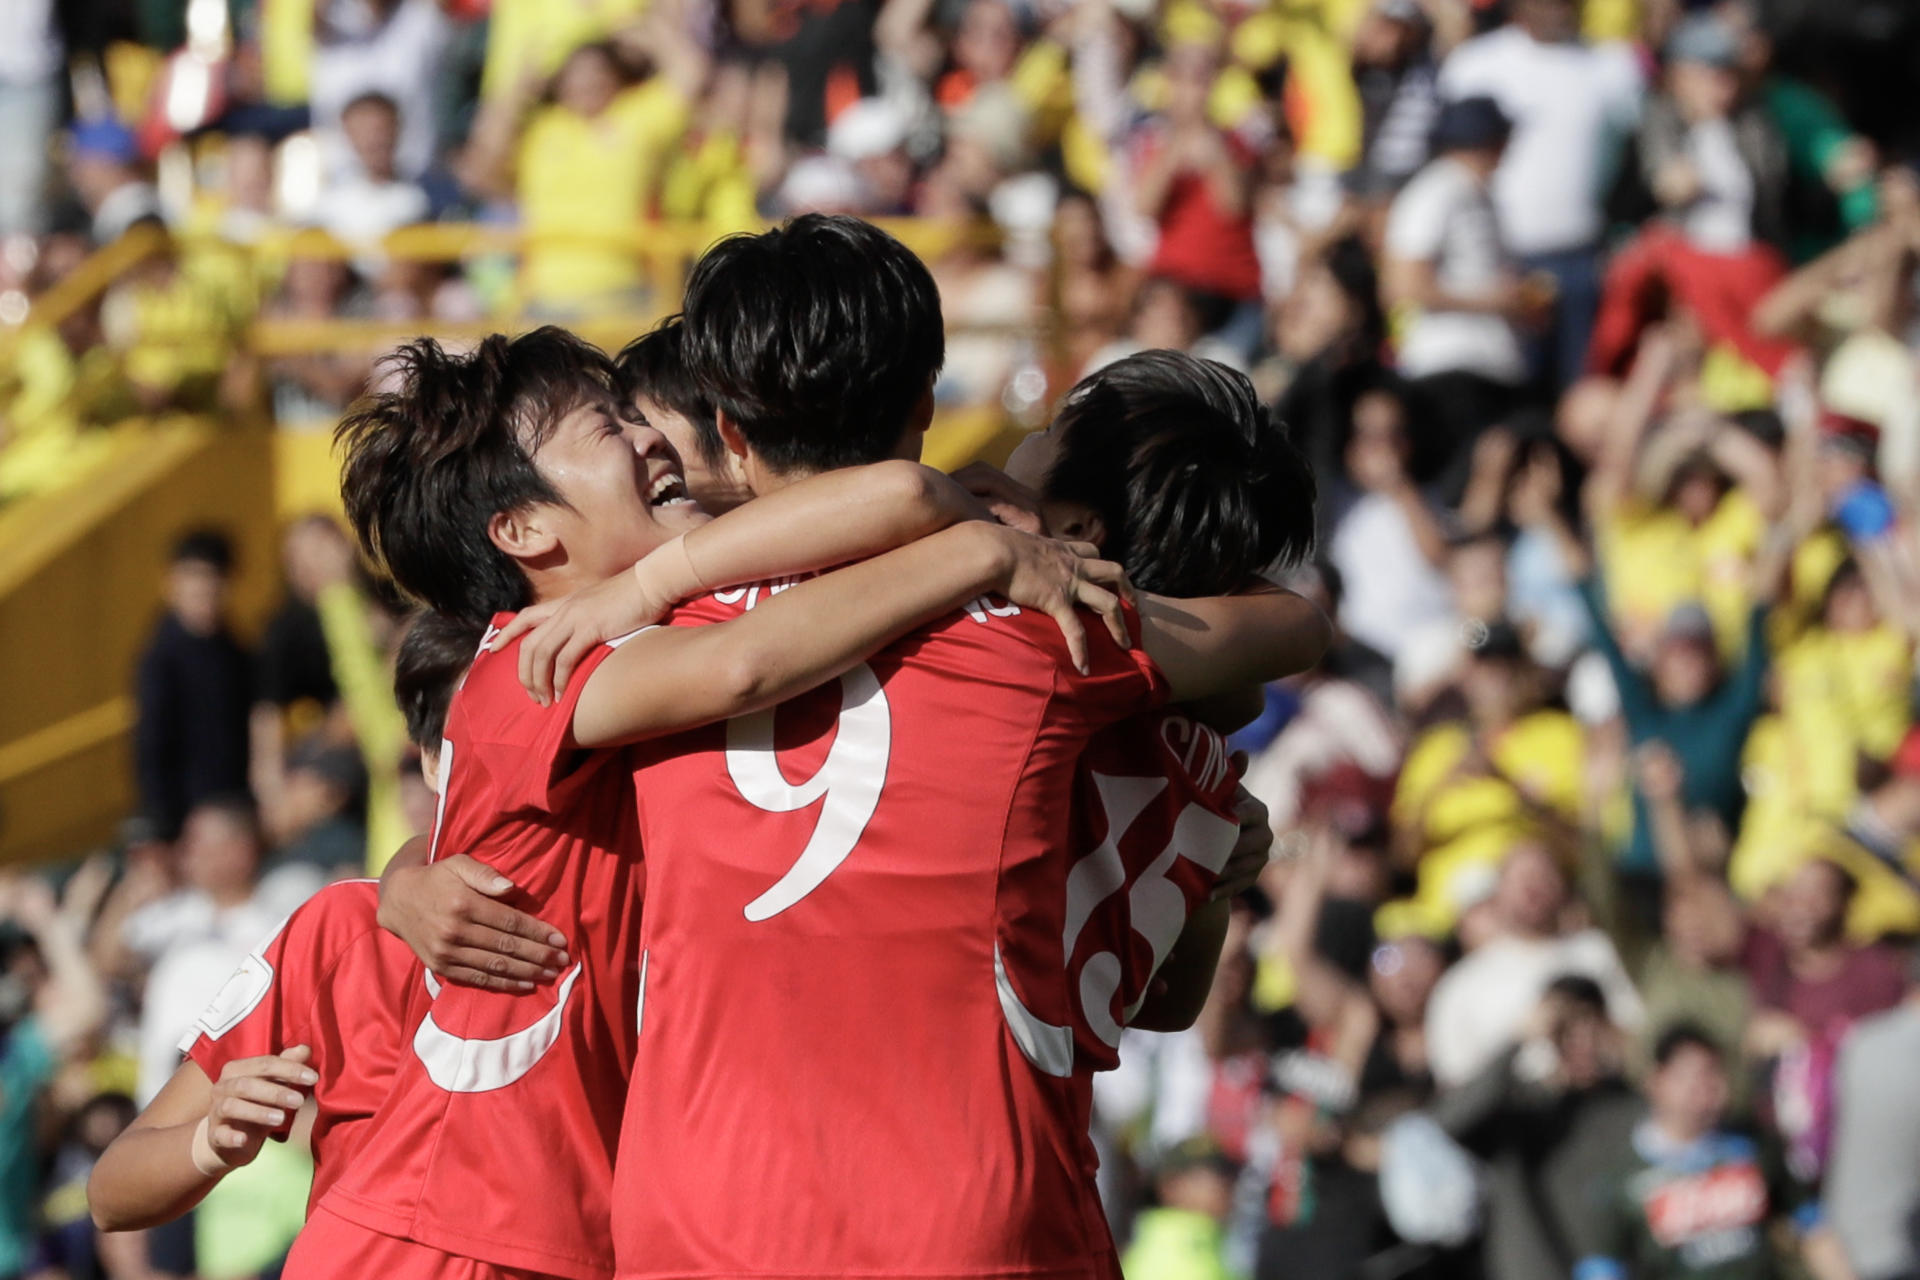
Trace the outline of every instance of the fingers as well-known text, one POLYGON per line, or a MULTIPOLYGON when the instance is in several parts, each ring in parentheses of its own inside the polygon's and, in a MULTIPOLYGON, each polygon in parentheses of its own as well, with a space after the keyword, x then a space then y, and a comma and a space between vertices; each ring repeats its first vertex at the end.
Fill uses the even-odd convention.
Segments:
POLYGON ((570 637, 560 650, 552 676, 552 687, 556 696, 564 693, 579 662, 593 650, 599 642, 588 633, 576 633, 570 637))
MULTIPOLYGON (((537 984, 531 981, 493 974, 471 965, 450 965, 435 970, 436 974, 447 983, 467 988, 516 995, 526 994, 534 990, 537 984)), ((476 951, 475 955, 485 955, 476 951)))
POLYGON ((531 631, 554 614, 559 607, 557 601, 529 606, 522 610, 495 636, 492 647, 496 650, 501 649, 514 640, 531 631))
POLYGON ((455 854, 441 860, 465 885, 489 897, 500 897, 515 887, 511 881, 484 863, 465 854, 455 854))
POLYGON ((1073 584, 1073 594, 1076 602, 1096 612, 1101 618, 1114 642, 1124 650, 1131 647, 1123 609, 1119 597, 1111 591, 1090 582, 1078 581, 1073 584))
POLYGON ((284 1061, 303 1064, 311 1061, 313 1050, 308 1046, 303 1044, 292 1046, 283 1050, 278 1056, 284 1061))
POLYGON ((1070 600, 1063 600, 1047 608, 1047 612, 1055 622, 1065 639, 1070 659, 1078 672, 1083 675, 1089 674, 1089 670, 1085 629, 1070 600))
POLYGON ((231 1064, 227 1072, 223 1072, 222 1081, 261 1080, 271 1085, 276 1082, 290 1086, 309 1087, 317 1083, 319 1075, 306 1063, 311 1051, 307 1050, 297 1059, 286 1054, 245 1060, 231 1064))
POLYGON ((215 1124, 224 1126, 249 1125, 271 1130, 276 1129, 287 1122, 291 1113, 297 1106, 285 1108, 253 1102, 230 1095, 216 1100, 210 1114, 215 1124))
POLYGON ((456 915, 469 926, 457 940, 519 955, 557 966, 566 963, 565 936, 545 922, 524 912, 486 899, 467 903, 456 915))
POLYGON ((570 956, 564 951, 477 923, 455 932, 443 950, 446 962, 470 965, 490 972, 527 980, 549 979, 570 962, 570 956), (485 959, 476 961, 474 955, 485 959))
POLYGON ((222 1082, 224 1096, 229 1099, 257 1105, 263 1108, 295 1110, 305 1103, 306 1093, 261 1076, 244 1076, 222 1082))

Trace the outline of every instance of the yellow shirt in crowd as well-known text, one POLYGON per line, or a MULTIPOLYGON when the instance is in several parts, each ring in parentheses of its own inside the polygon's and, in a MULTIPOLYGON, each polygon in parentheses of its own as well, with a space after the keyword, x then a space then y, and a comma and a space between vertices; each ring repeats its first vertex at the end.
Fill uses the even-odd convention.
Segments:
POLYGON ((1395 829, 1415 831, 1420 851, 1415 907, 1423 931, 1442 933, 1456 921, 1461 900, 1497 865, 1516 841, 1537 829, 1534 809, 1543 806, 1573 822, 1580 814, 1585 761, 1584 734, 1578 722, 1563 712, 1541 711, 1523 717, 1494 739, 1487 750, 1499 777, 1462 769, 1473 743, 1467 727, 1456 723, 1436 726, 1414 741, 1401 772, 1390 812, 1395 829))
POLYGON ((682 93, 662 76, 622 92, 600 116, 590 119, 551 105, 535 114, 521 141, 517 168, 520 216, 529 240, 522 259, 521 287, 528 302, 565 308, 590 303, 639 287, 643 278, 634 238, 637 223, 648 214, 672 152, 687 127, 690 107, 682 93))

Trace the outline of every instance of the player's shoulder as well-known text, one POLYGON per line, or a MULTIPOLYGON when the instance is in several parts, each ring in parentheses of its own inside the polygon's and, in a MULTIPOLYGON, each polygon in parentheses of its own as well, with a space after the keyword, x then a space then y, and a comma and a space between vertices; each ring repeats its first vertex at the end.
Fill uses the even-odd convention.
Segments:
POLYGON ((296 954, 307 960, 325 961, 371 936, 385 936, 378 923, 379 882, 369 879, 335 881, 319 889, 288 916, 269 943, 260 949, 262 953, 296 954))

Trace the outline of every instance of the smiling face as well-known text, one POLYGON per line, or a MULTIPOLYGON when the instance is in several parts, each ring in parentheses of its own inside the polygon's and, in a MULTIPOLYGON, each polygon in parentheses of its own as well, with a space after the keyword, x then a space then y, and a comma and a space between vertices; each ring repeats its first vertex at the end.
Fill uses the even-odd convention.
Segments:
POLYGON ((543 505, 537 514, 567 568, 589 581, 614 576, 674 537, 710 518, 689 496, 680 460, 667 437, 654 427, 621 419, 603 403, 590 403, 569 412, 533 455, 534 465, 560 495, 564 505, 543 505))

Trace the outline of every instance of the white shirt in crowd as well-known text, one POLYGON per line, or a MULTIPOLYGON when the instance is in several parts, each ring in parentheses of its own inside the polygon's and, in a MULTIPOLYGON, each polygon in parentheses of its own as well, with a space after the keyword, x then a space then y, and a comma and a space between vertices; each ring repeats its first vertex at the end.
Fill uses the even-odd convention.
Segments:
POLYGON ((1726 119, 1700 122, 1688 129, 1687 150, 1701 185, 1701 194, 1683 213, 1683 225, 1687 238, 1695 247, 1715 254, 1738 254, 1746 249, 1750 243, 1755 195, 1753 175, 1740 152, 1732 126, 1726 119))
POLYGON ((1346 582, 1339 620, 1344 631, 1391 659, 1397 658, 1407 637, 1425 623, 1452 615, 1452 596, 1448 583, 1422 553, 1411 526, 1396 500, 1382 494, 1364 493, 1344 514, 1332 536, 1328 555, 1346 582))
MULTIPOLYGON (((1394 200, 1385 230, 1385 251, 1390 257, 1431 263, 1439 287, 1446 292, 1466 296, 1488 294, 1510 269, 1493 200, 1468 166, 1448 156, 1430 163, 1394 200)), ((1494 313, 1428 309, 1412 316, 1399 346, 1399 368, 1410 378, 1464 370, 1510 386, 1524 380, 1526 369, 1519 337, 1511 321, 1494 313)))
POLYGON ((1498 938, 1473 951, 1447 971, 1436 985, 1428 1008, 1426 1030, 1434 1082, 1446 1089, 1469 1081, 1515 1042, 1524 1024, 1553 980, 1571 974, 1592 979, 1604 991, 1611 1020, 1623 1030, 1635 1031, 1644 1019, 1644 1007, 1610 939, 1598 929, 1590 929, 1551 939, 1498 938))
POLYGON ((315 133, 321 144, 324 167, 330 181, 355 171, 354 155, 339 126, 346 105, 366 93, 380 93, 398 106, 400 129, 396 149, 397 168, 403 177, 419 177, 433 162, 436 136, 435 88, 440 61, 451 33, 450 21, 433 0, 404 0, 383 23, 359 0, 331 0, 328 11, 339 40, 318 46, 312 57, 309 96, 315 133))
POLYGON ((1602 201, 1624 137, 1636 124, 1645 85, 1632 51, 1625 44, 1540 43, 1514 24, 1461 44, 1441 66, 1440 92, 1448 101, 1483 95, 1494 99, 1513 123, 1513 133, 1495 181, 1494 191, 1508 248, 1519 255, 1589 248, 1600 239, 1604 224, 1602 201))
POLYGON ((144 1107, 168 1080, 180 1062, 179 1041, 251 949, 269 937, 285 917, 322 885, 324 878, 313 868, 289 865, 268 875, 248 902, 222 911, 202 891, 181 889, 130 914, 122 927, 125 946, 151 962, 141 1006, 138 1040, 137 1104, 144 1107))
MULTIPOLYGON (((62 42, 53 21, 54 13, 52 0, 9 0, 0 6, 0 84, 15 85, 39 84, 51 80, 61 71, 63 56, 62 42)), ((36 145, 44 144, 44 139, 33 139, 36 145)))

